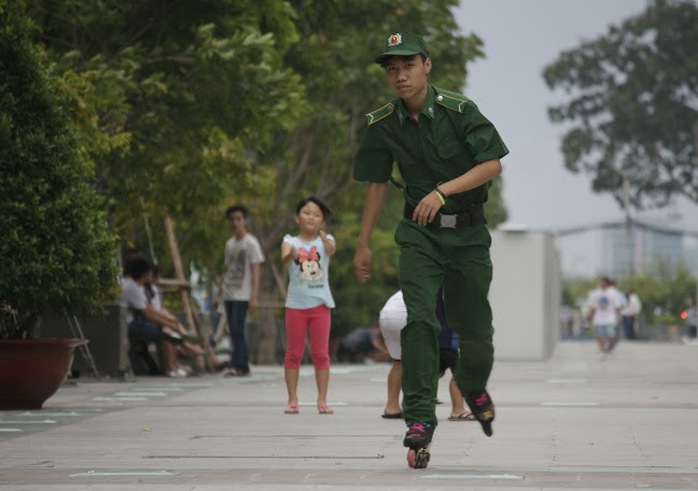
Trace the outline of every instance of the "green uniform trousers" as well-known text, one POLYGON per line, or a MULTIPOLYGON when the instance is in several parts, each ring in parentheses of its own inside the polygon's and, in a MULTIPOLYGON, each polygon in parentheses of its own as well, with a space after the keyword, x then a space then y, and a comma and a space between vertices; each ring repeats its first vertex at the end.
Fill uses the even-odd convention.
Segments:
POLYGON ((487 298, 492 277, 492 265, 489 252, 491 238, 485 225, 480 225, 458 229, 447 229, 420 226, 410 220, 402 219, 395 233, 395 240, 400 247, 399 278, 407 310, 407 325, 401 330, 403 408, 405 421, 437 423, 435 411, 439 371, 439 350, 438 337, 440 326, 435 311, 437 293, 443 280, 445 309, 448 325, 459 335, 460 355, 456 368, 455 379, 462 392, 485 389, 493 364, 493 338, 492 312, 487 298))

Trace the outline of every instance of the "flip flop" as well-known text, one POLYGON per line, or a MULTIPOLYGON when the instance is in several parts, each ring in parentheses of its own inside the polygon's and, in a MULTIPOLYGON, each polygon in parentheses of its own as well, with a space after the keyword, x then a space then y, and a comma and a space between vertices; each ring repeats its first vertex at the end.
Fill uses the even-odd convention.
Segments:
POLYGON ((320 404, 322 405, 318 405, 318 410, 319 414, 325 414, 329 415, 334 413, 333 409, 326 404, 320 404))
POLYGON ((451 416, 447 419, 450 421, 476 421, 476 419, 474 415, 473 414, 468 412, 464 412, 456 416, 451 416))
POLYGON ((284 413, 287 414, 299 414, 299 407, 297 403, 291 403, 285 408, 284 413))
POLYGON ((403 413, 401 412, 397 412, 399 413, 383 413, 381 416, 382 418, 387 419, 403 419, 403 413))

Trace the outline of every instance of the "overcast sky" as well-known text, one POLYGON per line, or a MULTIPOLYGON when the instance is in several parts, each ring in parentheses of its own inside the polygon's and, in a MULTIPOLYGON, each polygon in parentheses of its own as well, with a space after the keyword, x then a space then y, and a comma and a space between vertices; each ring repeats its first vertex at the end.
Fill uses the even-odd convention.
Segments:
MULTIPOLYGON (((622 219, 622 211, 610 196, 594 194, 590 188, 590 175, 573 174, 565 169, 559 147, 562 128, 549 122, 546 109, 560 97, 549 90, 542 79, 542 71, 561 51, 578 46, 580 41, 593 39, 607 32, 609 24, 619 25, 623 20, 644 10, 647 0, 461 0, 461 7, 454 12, 464 34, 475 32, 483 39, 486 58, 470 65, 468 83, 463 92, 476 102, 484 114, 497 126, 511 152, 504 160, 504 196, 510 217, 509 224, 525 225, 535 230, 552 230, 622 219)), ((672 208, 645 212, 637 217, 659 221, 663 224, 698 230, 698 205, 680 199, 672 208)))

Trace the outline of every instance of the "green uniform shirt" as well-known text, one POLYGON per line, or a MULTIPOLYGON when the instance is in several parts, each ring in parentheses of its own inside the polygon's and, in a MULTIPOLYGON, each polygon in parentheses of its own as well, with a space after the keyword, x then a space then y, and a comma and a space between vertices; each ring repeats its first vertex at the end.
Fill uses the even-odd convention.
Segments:
MULTIPOLYGON (((397 163, 406 185, 405 200, 414 206, 441 182, 447 182, 465 173, 479 163, 505 156, 509 151, 491 122, 482 115, 475 104, 464 96, 428 85, 427 96, 417 125, 411 118, 401 99, 397 99, 368 115, 368 126, 355 159, 354 178, 359 181, 384 183, 391 177, 393 162, 397 163), (390 127, 409 148, 409 152, 384 130, 384 125, 390 127), (416 157, 429 164, 430 171, 417 161, 416 157)), ((484 184, 478 188, 448 197, 446 205, 441 210, 445 213, 460 213, 470 204, 480 205, 486 201, 489 184, 484 184)))

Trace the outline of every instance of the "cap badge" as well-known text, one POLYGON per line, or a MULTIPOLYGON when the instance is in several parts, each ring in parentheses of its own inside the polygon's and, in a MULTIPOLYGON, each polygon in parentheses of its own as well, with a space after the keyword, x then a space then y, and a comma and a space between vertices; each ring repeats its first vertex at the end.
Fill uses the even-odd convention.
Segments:
POLYGON ((396 33, 391 35, 388 39, 388 46, 391 47, 396 46, 402 43, 402 37, 400 33, 396 33))

